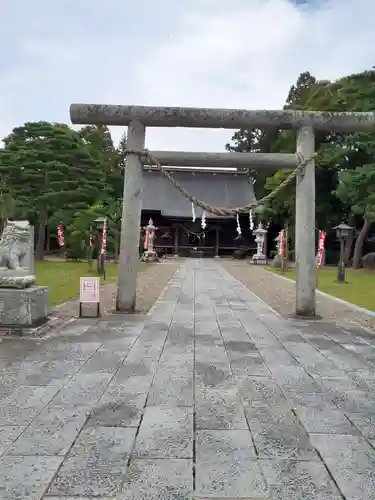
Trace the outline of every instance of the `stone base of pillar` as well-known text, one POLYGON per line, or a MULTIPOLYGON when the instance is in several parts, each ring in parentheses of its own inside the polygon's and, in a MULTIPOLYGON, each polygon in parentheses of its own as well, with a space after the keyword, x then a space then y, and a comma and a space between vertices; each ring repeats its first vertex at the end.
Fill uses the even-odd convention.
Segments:
POLYGON ((307 321, 311 321, 320 320, 324 318, 321 315, 317 314, 316 314, 312 316, 310 313, 306 314, 294 312, 294 313, 289 316, 292 319, 302 319, 307 321))
POLYGON ((173 253, 173 258, 179 258, 179 254, 175 253, 174 255, 173 253))
POLYGON ((215 259, 219 259, 221 257, 219 255, 215 255, 215 259))

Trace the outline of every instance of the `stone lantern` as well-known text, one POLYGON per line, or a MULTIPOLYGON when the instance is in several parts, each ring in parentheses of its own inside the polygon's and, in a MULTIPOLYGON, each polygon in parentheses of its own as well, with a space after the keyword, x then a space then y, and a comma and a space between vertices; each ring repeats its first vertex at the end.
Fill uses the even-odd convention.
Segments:
POLYGON ((266 241, 267 234, 267 230, 263 228, 263 223, 259 222, 257 229, 253 230, 253 234, 255 235, 255 241, 257 245, 257 250, 256 254, 252 258, 252 263, 264 265, 267 264, 267 258, 264 252, 266 241))
POLYGON ((155 233, 158 228, 154 226, 153 220, 150 217, 148 224, 144 229, 145 231, 144 248, 144 252, 141 258, 141 261, 150 262, 155 262, 159 260, 157 255, 154 249, 155 233))
POLYGON ((104 246, 102 250, 102 244, 104 228, 107 226, 107 217, 97 217, 93 222, 93 227, 90 228, 90 244, 89 267, 91 270, 92 266, 92 254, 94 250, 95 245, 98 251, 96 262, 96 267, 98 275, 103 276, 106 280, 105 259, 105 246, 106 234, 104 234, 104 246), (92 229, 94 228, 96 231, 96 236, 93 241, 92 229))
POLYGON ((103 231, 105 220, 106 222, 106 218, 104 217, 97 217, 93 222, 97 230, 102 231, 103 231))
POLYGON ((332 229, 336 229, 336 236, 340 243, 340 259, 337 268, 337 282, 341 283, 345 283, 345 262, 344 258, 345 250, 345 245, 347 244, 349 237, 354 229, 353 227, 343 222, 337 226, 332 229))

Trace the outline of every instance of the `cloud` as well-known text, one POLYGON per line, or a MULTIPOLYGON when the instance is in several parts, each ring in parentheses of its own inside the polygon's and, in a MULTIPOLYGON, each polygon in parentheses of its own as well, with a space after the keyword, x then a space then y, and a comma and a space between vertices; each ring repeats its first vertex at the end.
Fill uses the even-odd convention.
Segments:
MULTIPOLYGON (((371 0, 330 0, 306 3, 276 0, 161 0, 154 2, 139 0, 133 4, 119 0, 91 0, 52 2, 45 0, 34 2, 2 0, 2 30, 0 34, 0 136, 6 135, 14 127, 26 121, 45 120, 69 122, 68 110, 71 102, 79 102, 250 108, 254 109, 281 108, 289 89, 301 71, 310 70, 317 78, 332 79, 373 66, 375 3, 371 0)), ((153 149, 168 149, 221 151, 232 135, 232 131, 154 129, 147 132, 147 146, 153 149)), ((123 130, 117 128, 112 131, 117 141, 123 130)))

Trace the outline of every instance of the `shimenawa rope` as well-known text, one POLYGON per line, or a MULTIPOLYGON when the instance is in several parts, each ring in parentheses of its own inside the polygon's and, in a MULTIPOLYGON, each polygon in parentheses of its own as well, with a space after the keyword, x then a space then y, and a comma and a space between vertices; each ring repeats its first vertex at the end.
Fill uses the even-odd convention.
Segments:
POLYGON ((143 162, 147 158, 147 164, 156 166, 165 177, 171 182, 174 187, 180 191, 182 195, 195 205, 212 214, 221 217, 234 217, 238 214, 247 213, 251 210, 270 201, 274 198, 285 188, 295 180, 297 176, 311 160, 315 159, 316 153, 309 158, 305 160, 301 153, 296 153, 297 161, 297 166, 288 176, 285 180, 280 183, 273 191, 262 198, 244 206, 232 208, 221 207, 208 204, 192 195, 173 177, 147 149, 138 151, 134 150, 127 150, 124 154, 135 154, 142 158, 143 162))

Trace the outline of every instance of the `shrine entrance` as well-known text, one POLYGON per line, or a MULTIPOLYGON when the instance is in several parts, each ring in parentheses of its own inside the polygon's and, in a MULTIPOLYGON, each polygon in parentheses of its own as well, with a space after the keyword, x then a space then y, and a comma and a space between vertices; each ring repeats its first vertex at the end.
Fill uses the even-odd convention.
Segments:
POLYGON ((187 230, 187 242, 189 246, 194 247, 203 247, 206 241, 206 232, 197 233, 190 231, 187 230))
POLYGON ((151 165, 157 168, 187 200, 197 207, 218 217, 234 217, 274 198, 283 188, 296 181, 296 219, 295 242, 296 277, 296 315, 311 318, 316 317, 315 205, 315 129, 336 132, 350 132, 373 131, 375 126, 375 113, 337 113, 310 111, 274 110, 255 111, 236 109, 216 109, 198 108, 73 104, 69 107, 72 124, 87 125, 128 126, 127 144, 128 148, 125 172, 119 270, 116 306, 117 311, 130 312, 135 310, 137 272, 139 255, 137 246, 142 204, 142 177, 144 165, 151 165), (145 127, 177 127, 243 129, 262 128, 297 129, 296 154, 230 153, 200 153, 169 151, 149 151, 145 149, 145 127), (191 193, 167 170, 168 166, 232 168, 243 169, 253 168, 267 169, 284 168, 292 170, 291 174, 271 193, 262 199, 243 206, 227 208, 210 204, 191 193))
POLYGON ((250 256, 256 252, 256 245, 255 236, 249 228, 249 221, 247 216, 241 216, 242 237, 239 238, 236 220, 232 218, 222 219, 208 219, 206 229, 202 229, 200 219, 193 223, 191 218, 179 219, 175 219, 164 217, 159 213, 148 211, 142 214, 141 222, 140 249, 140 255, 142 255, 144 248, 144 229, 147 225, 151 216, 157 229, 155 237, 155 249, 158 255, 163 258, 168 256, 183 257, 189 257, 197 254, 190 252, 195 249, 201 251, 201 257, 231 257, 241 249, 244 254, 250 256))

